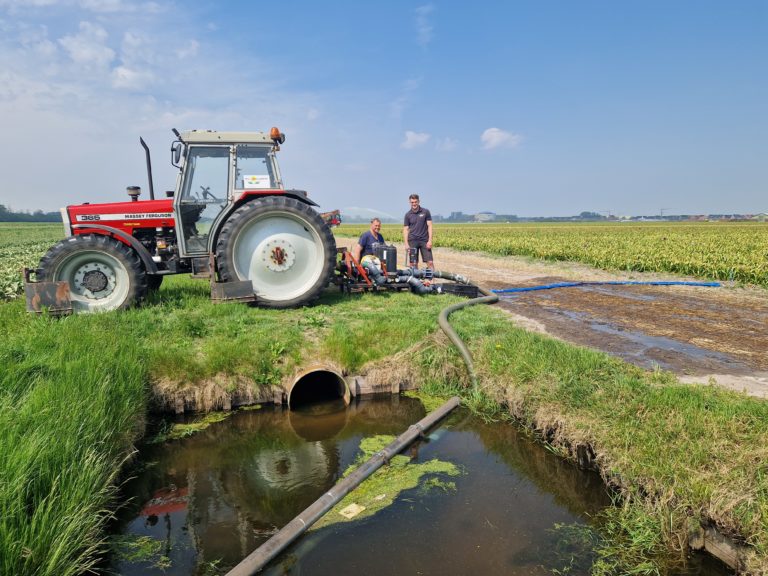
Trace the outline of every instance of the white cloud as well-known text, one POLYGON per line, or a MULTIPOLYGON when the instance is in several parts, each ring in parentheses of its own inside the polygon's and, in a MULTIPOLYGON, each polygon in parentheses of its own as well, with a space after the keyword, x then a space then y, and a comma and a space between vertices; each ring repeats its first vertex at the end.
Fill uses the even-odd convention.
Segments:
POLYGON ((147 70, 143 70, 124 66, 118 66, 112 72, 112 87, 119 89, 126 89, 136 91, 141 91, 150 86, 154 78, 153 74, 147 70))
POLYGON ((412 94, 420 87, 422 79, 420 77, 416 78, 410 78, 404 84, 400 94, 390 105, 390 113, 391 117, 397 119, 401 118, 404 110, 410 101, 412 94))
POLYGON ((456 149, 458 145, 458 140, 447 137, 445 138, 437 139, 435 146, 436 150, 441 151, 451 151, 456 149))
POLYGON ((183 59, 196 56, 198 53, 200 45, 198 41, 194 40, 190 40, 185 46, 176 50, 176 54, 179 59, 183 59))
POLYGON ((515 147, 523 140, 521 135, 505 131, 498 128, 493 127, 485 130, 481 136, 481 141, 484 149, 488 150, 501 147, 515 147))
POLYGON ((60 2, 57 0, 0 0, 0 7, 7 7, 11 9, 18 7, 25 7, 29 6, 34 7, 45 7, 54 5, 60 2))
POLYGON ((158 59, 157 51, 157 47, 152 39, 141 33, 128 31, 124 33, 120 49, 120 57, 123 66, 128 66, 134 68, 141 66, 156 64, 158 59))
POLYGON ((129 2, 125 2, 122 0, 80 0, 79 4, 83 9, 98 13, 132 12, 136 9, 135 5, 129 2))
POLYGON ((89 67, 105 67, 111 63, 115 56, 115 52, 106 45, 108 35, 105 29, 98 25, 84 21, 79 24, 80 33, 76 35, 64 36, 59 42, 74 62, 89 67))
POLYGON ((422 146, 428 142, 431 136, 430 134, 426 133, 419 133, 411 131, 405 131, 405 140, 401 144, 401 148, 408 149, 413 149, 422 146))
POLYGON ((427 4, 416 8, 417 43, 423 47, 429 44, 433 38, 433 31, 434 27, 428 19, 428 17, 434 10, 434 6, 431 4, 427 4))
POLYGON ((306 116, 309 121, 313 121, 319 118, 320 114, 320 111, 316 108, 312 107, 307 111, 307 115, 306 116))
POLYGON ((22 47, 29 50, 46 59, 50 59, 54 57, 57 51, 57 47, 48 37, 48 30, 46 26, 43 25, 32 28, 22 29, 19 34, 19 42, 22 47))

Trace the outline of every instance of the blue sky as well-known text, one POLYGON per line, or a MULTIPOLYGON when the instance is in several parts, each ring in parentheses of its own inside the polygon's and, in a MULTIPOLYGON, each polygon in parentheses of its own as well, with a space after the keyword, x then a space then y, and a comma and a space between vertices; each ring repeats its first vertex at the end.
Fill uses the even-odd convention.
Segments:
POLYGON ((493 211, 522 215, 572 215, 585 210, 616 214, 768 212, 768 1, 575 1, 381 2, 148 2, 124 0, 0 0, 0 124, 2 128, 0 202, 13 208, 53 210, 70 203, 124 201, 126 185, 146 185, 144 157, 137 138, 143 136, 152 149, 156 189, 172 189, 175 175, 169 164, 172 129, 265 130, 277 124, 288 138, 279 156, 286 186, 305 189, 324 209, 364 207, 399 216, 408 209, 407 195, 415 191, 434 213, 493 211))

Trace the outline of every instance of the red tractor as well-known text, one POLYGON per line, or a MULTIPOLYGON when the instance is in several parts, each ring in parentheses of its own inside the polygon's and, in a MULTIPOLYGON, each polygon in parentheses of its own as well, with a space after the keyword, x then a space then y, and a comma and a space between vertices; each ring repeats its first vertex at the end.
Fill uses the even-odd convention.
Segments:
POLYGON ((211 278, 213 299, 251 301, 266 307, 285 308, 312 303, 331 281, 336 263, 336 245, 329 226, 338 223, 338 212, 319 214, 305 191, 284 189, 275 154, 286 137, 275 127, 268 134, 260 132, 173 131, 177 138, 171 147, 173 165, 179 169, 175 190, 166 192, 166 198, 154 199, 149 151, 143 140, 149 177, 150 200, 139 201, 140 188, 128 187, 129 202, 71 205, 61 210, 67 237, 48 250, 41 260, 36 273, 37 282, 31 282, 27 271, 27 307, 40 312, 43 307, 58 313, 106 311, 128 307, 142 299, 149 290, 157 289, 166 275, 184 273, 211 278))

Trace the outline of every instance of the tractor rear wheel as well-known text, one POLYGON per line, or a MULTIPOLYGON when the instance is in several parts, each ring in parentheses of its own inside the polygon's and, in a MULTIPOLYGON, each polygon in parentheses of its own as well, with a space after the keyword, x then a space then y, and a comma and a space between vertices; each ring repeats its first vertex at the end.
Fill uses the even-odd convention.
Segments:
POLYGON ((221 229, 216 246, 217 265, 220 278, 224 281, 251 280, 259 305, 272 308, 290 308, 308 304, 317 299, 330 282, 336 262, 336 247, 334 238, 328 226, 310 206, 296 200, 281 196, 271 196, 247 203, 235 210, 221 229))
POLYGON ((142 262, 134 250, 113 238, 102 235, 80 235, 67 238, 54 245, 41 259, 37 273, 38 281, 65 281, 69 282, 72 305, 75 312, 97 312, 128 308, 145 296, 147 289, 147 278, 142 262))

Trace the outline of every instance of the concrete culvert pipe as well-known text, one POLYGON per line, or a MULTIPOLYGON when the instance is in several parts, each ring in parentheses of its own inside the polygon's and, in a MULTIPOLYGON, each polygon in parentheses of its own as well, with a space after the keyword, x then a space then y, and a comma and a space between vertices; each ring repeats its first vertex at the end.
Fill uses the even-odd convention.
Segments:
POLYGON ((351 395, 348 385, 344 378, 332 368, 321 366, 323 367, 310 367, 299 373, 290 386, 287 392, 289 408, 293 409, 298 406, 335 400, 343 400, 345 406, 349 404, 351 395))

